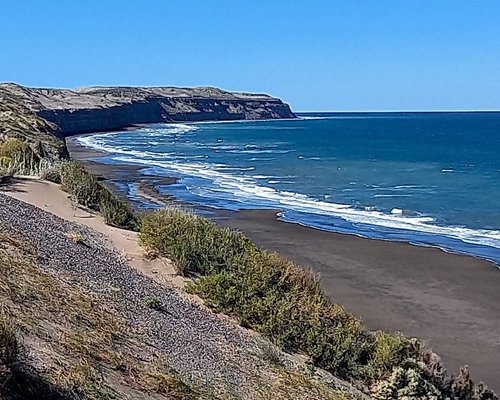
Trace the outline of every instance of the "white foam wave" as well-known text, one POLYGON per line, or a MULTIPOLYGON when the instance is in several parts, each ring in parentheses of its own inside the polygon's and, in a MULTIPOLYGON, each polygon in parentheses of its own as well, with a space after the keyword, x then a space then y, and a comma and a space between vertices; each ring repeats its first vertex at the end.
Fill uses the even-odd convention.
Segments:
POLYGON ((242 202, 251 200, 252 204, 258 203, 264 206, 277 207, 302 212, 341 218, 353 224, 361 224, 440 235, 460 240, 467 243, 489 246, 500 249, 500 230, 478 230, 462 227, 436 225, 433 218, 426 216, 415 216, 407 215, 395 207, 393 213, 389 214, 368 208, 362 210, 354 208, 348 205, 322 201, 303 194, 287 191, 280 191, 270 187, 259 185, 255 179, 250 176, 242 175, 233 175, 224 170, 225 164, 212 164, 200 162, 182 163, 171 162, 176 158, 166 153, 162 154, 166 159, 158 159, 158 153, 141 152, 129 149, 117 149, 107 145, 102 139, 103 135, 96 135, 79 138, 81 143, 92 148, 120 155, 114 159, 120 161, 160 167, 183 176, 197 177, 207 179, 214 185, 203 188, 203 196, 220 198, 221 193, 242 202))
POLYGON ((253 175, 250 177, 254 179, 273 180, 280 180, 280 181, 284 179, 293 179, 297 177, 296 175, 286 175, 282 176, 274 175, 253 175))
POLYGON ((96 150, 110 153, 115 154, 120 154, 132 156, 135 156, 139 158, 143 157, 150 158, 164 157, 168 157, 172 155, 171 153, 161 153, 145 151, 140 151, 127 148, 112 147, 106 144, 106 141, 102 139, 107 136, 113 134, 98 134, 100 135, 88 136, 82 137, 77 139, 81 145, 92 148, 96 150))
POLYGON ((272 122, 295 121, 302 118, 280 118, 278 119, 265 119, 253 120, 249 119, 245 120, 235 120, 213 121, 201 121, 190 123, 196 125, 213 125, 236 124, 259 124, 272 122))
POLYGON ((299 116, 298 118, 301 120, 325 120, 330 118, 327 116, 299 116))
MULTIPOLYGON (((445 236, 471 243, 500 248, 500 231, 488 230, 476 230, 460 227, 445 227, 432 224, 435 220, 430 217, 424 217, 406 216, 402 214, 385 214, 379 211, 354 209, 348 205, 326 202, 311 198, 303 194, 285 191, 281 191, 268 187, 257 185, 253 179, 246 177, 232 176, 203 165, 193 164, 171 164, 167 162, 121 158, 122 161, 143 163, 149 165, 153 164, 185 175, 202 177, 210 180, 217 185, 216 194, 217 198, 222 191, 238 198, 244 199, 261 200, 268 206, 283 207, 291 210, 341 218, 351 223, 373 225, 396 229, 401 229, 445 236)), ((205 195, 209 196, 211 190, 205 187, 205 195)))
POLYGON ((226 151, 230 153, 243 154, 286 154, 291 152, 295 150, 286 150, 266 149, 246 149, 242 150, 232 150, 226 151))

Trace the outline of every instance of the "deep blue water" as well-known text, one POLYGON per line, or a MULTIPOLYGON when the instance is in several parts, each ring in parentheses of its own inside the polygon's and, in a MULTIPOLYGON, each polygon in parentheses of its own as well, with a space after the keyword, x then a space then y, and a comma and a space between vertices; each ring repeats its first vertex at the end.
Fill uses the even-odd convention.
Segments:
POLYGON ((326 230, 351 233, 380 239, 408 241, 416 244, 437 246, 451 251, 469 254, 500 262, 500 113, 337 113, 333 114, 308 114, 297 120, 154 125, 137 130, 93 135, 80 138, 81 144, 111 153, 104 162, 139 163, 144 165, 144 175, 178 176, 180 182, 160 189, 183 200, 206 206, 235 210, 251 208, 278 208, 282 210, 281 219, 326 230))

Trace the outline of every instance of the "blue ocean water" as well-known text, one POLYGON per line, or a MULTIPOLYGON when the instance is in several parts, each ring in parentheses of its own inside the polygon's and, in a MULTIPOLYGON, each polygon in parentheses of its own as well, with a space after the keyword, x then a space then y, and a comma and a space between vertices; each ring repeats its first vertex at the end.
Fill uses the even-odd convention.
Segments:
POLYGON ((415 244, 437 246, 449 251, 468 254, 500 262, 500 113, 483 112, 479 113, 338 113, 304 114, 295 120, 224 122, 150 125, 137 130, 99 134, 78 138, 83 145, 110 153, 102 162, 143 164, 144 175, 175 176, 180 178, 178 184, 161 187, 162 191, 198 205, 235 210, 258 208, 281 209, 281 219, 325 230, 349 233, 379 239, 406 241, 415 244))

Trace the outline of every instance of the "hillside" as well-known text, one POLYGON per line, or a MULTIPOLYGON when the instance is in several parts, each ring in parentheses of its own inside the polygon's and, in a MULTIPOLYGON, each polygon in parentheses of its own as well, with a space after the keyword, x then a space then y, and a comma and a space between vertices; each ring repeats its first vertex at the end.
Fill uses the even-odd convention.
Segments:
MULTIPOLYGON (((59 218, 45 211, 0 193, 0 363, 0 399, 234 399, 244 398, 261 399, 317 399, 344 400, 349 398, 335 389, 335 380, 310 370, 260 337, 211 312, 153 274, 154 279, 134 269, 112 245, 109 237, 85 226, 59 218)), ((35 184, 43 186, 43 193, 60 191, 56 185, 39 182, 35 184)), ((80 220, 98 222, 95 217, 80 220)))

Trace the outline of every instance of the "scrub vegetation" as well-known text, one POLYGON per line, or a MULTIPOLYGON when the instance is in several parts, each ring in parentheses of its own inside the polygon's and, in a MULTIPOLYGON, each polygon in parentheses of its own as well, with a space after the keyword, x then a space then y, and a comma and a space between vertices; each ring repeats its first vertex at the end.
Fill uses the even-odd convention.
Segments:
POLYGON ((124 229, 137 230, 137 220, 127 203, 119 199, 106 188, 99 183, 96 177, 86 170, 84 166, 72 161, 52 160, 38 156, 28 143, 14 138, 9 138, 0 142, 0 177, 5 180, 17 175, 35 176, 56 183, 62 183, 62 188, 72 196, 75 202, 90 209, 101 213, 106 223, 124 229))
MULTIPOLYGON (((322 291, 318 279, 313 273, 274 253, 262 250, 240 232, 218 226, 204 218, 173 208, 136 215, 126 202, 121 201, 80 164, 72 161, 53 161, 38 155, 29 144, 13 137, 0 142, 0 179, 16 175, 35 175, 62 185, 62 189, 70 194, 75 202, 87 208, 101 213, 107 224, 121 228, 139 231, 139 238, 147 252, 170 258, 176 264, 179 274, 192 279, 186 290, 199 296, 214 310, 235 317, 242 326, 256 330, 284 351, 308 355, 312 366, 323 369, 349 382, 374 398, 379 400, 414 399, 486 400, 498 398, 485 385, 472 383, 467 367, 462 368, 456 377, 448 375, 439 357, 416 340, 397 333, 373 332, 365 328, 359 320, 331 301, 322 291)), ((29 248, 19 242, 0 236, 0 294, 3 306, 0 312, 0 398, 37 398, 32 393, 42 394, 47 398, 120 398, 116 387, 110 384, 125 367, 128 376, 122 377, 126 390, 144 390, 168 394, 167 398, 184 399, 197 398, 195 392, 187 386, 169 368, 135 362, 128 351, 138 343, 127 343, 125 326, 92 299, 92 294, 72 291, 38 268, 31 257, 29 248), (30 361, 22 340, 29 331, 28 339, 42 345, 47 368, 42 374, 30 361), (103 363, 111 375, 102 378, 103 363), (116 336, 123 347, 115 348, 116 336)), ((158 309, 162 307, 153 296, 143 300, 147 308, 158 309)), ((281 364, 279 354, 267 351, 267 358, 281 364)), ((78 244, 82 241, 75 236, 71 240, 78 244)))
POLYGON ((137 218, 130 208, 127 203, 119 199, 105 187, 100 184, 95 176, 86 170, 84 166, 78 163, 70 161, 63 164, 61 170, 61 177, 62 189, 70 194, 73 198, 75 202, 90 209, 101 213, 106 223, 110 225, 125 229, 133 230, 137 230, 137 218))
POLYGON ((202 297, 207 305, 215 310, 235 317, 241 325, 261 333, 287 352, 300 353, 309 356, 313 364, 351 382, 377 399, 497 399, 483 384, 473 385, 466 367, 455 377, 448 376, 439 358, 415 339, 406 337, 398 333, 373 332, 366 329, 359 320, 344 311, 342 307, 332 302, 322 291, 315 275, 276 254, 262 250, 239 232, 217 226, 206 219, 177 209, 166 209, 142 215, 139 238, 145 247, 173 260, 178 267, 180 274, 194 278, 187 290, 202 297))

